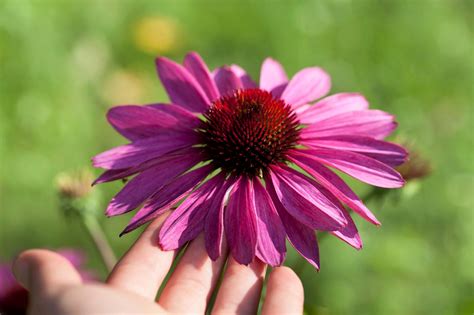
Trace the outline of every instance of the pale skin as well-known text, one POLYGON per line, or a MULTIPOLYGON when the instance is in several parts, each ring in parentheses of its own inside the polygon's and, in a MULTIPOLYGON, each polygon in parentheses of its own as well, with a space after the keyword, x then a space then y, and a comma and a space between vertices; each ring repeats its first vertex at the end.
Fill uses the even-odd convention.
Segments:
MULTIPOLYGON (((213 262, 206 254, 203 235, 191 242, 163 290, 160 296, 156 298, 157 293, 167 274, 177 253, 170 251, 162 251, 156 244, 156 236, 163 219, 151 223, 135 243, 117 264, 105 283, 84 284, 75 268, 63 257, 53 252, 45 250, 28 250, 19 255, 14 264, 14 273, 20 283, 30 291, 30 301, 29 314, 69 315, 120 314, 204 314, 225 262, 225 255, 213 262)), ((211 314, 256 314, 266 271, 266 265, 256 260, 248 266, 240 265, 229 257, 220 288, 211 314)), ((262 311, 263 315, 294 314, 302 314, 304 296, 301 282, 295 273, 287 267, 278 267, 271 270, 267 283, 267 289, 262 311)))

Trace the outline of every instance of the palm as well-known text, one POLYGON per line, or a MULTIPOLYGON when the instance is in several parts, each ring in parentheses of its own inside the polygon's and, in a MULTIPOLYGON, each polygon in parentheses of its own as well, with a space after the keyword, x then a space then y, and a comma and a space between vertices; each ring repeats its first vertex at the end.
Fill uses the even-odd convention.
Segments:
MULTIPOLYGON (((176 252, 165 252, 160 250, 154 241, 162 220, 153 222, 115 267, 105 284, 83 284, 77 271, 61 257, 51 252, 34 250, 23 253, 15 264, 15 273, 21 282, 31 291, 32 301, 30 307, 30 314, 145 314, 149 313, 158 314, 174 313, 187 314, 204 314, 208 308, 209 299, 214 291, 219 277, 226 261, 224 256, 215 261, 210 260, 205 250, 203 236, 199 237, 190 244, 156 302, 155 298, 175 258, 176 252)), ((267 266, 256 260, 248 266, 242 266, 229 257, 227 262, 222 283, 217 294, 212 314, 251 314, 256 313, 267 266)), ((273 270, 269 278, 266 298, 262 310, 262 314, 302 314, 303 294, 301 283, 295 274, 285 266, 273 270)))

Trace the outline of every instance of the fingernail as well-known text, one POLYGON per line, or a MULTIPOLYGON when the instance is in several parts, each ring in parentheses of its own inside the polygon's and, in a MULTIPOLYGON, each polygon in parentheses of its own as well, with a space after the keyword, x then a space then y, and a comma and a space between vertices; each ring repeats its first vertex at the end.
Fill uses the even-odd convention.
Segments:
POLYGON ((22 259, 21 255, 15 259, 12 270, 15 277, 20 284, 26 288, 28 288, 29 270, 29 266, 27 262, 22 259))

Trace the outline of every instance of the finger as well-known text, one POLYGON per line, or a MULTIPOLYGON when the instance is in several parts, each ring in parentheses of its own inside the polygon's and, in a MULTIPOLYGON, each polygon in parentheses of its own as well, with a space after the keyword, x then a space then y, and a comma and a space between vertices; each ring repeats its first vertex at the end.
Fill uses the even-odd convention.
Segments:
POLYGON ((277 267, 272 270, 268 281, 265 301, 262 310, 262 315, 287 314, 303 314, 304 293, 302 283, 294 271, 287 267, 277 267))
POLYGON ((202 233, 199 237, 192 241, 165 287, 159 299, 159 304, 172 313, 180 313, 205 314, 207 303, 218 280, 226 255, 221 255, 221 257, 215 261, 211 260, 206 252, 204 237, 202 233))
POLYGON ((36 249, 34 250, 28 250, 20 254, 13 264, 13 271, 16 278, 29 291, 34 300, 38 296, 48 296, 57 292, 66 286, 82 284, 81 276, 67 259, 56 253, 46 250, 36 249))
POLYGON ((157 237, 160 227, 167 216, 162 216, 150 224, 131 248, 127 252, 117 264, 109 276, 107 282, 114 287, 123 289, 137 294, 150 299, 154 300, 160 286, 167 274, 172 264, 175 255, 175 251, 164 251, 158 246, 157 237))
POLYGON ((217 295, 216 300, 212 314, 218 315, 221 314, 256 314, 265 274, 266 265, 260 261, 256 259, 248 266, 242 265, 236 262, 233 258, 229 258, 228 265, 224 275, 224 279, 217 295))

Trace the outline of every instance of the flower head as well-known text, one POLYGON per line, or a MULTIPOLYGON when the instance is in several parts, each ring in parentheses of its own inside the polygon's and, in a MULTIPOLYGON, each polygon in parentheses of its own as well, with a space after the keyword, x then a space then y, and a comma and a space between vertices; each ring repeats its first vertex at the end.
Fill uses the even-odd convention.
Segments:
POLYGON ((170 104, 154 104, 143 106, 118 106, 109 111, 107 117, 112 126, 131 142, 93 157, 93 165, 107 170, 94 183, 101 183, 134 176, 111 201, 105 213, 110 217, 140 208, 122 233, 126 233, 178 206, 166 220, 159 234, 159 245, 166 250, 174 250, 204 232, 208 255, 215 260, 222 254, 222 243, 226 241, 232 255, 239 263, 249 264, 255 257, 273 266, 283 264, 286 252, 285 238, 315 267, 319 269, 319 256, 315 230, 327 231, 357 248, 362 248, 362 243, 356 227, 344 204, 371 223, 381 224, 343 180, 329 168, 336 169, 371 185, 388 188, 400 188, 405 181, 393 167, 404 163, 407 153, 401 146, 381 140, 393 132, 397 125, 393 116, 378 110, 369 110, 367 100, 358 93, 342 93, 323 98, 330 91, 330 76, 318 67, 302 69, 289 80, 282 66, 270 57, 262 64, 259 85, 238 65, 220 67, 211 72, 198 54, 190 53, 185 58, 183 66, 165 58, 156 59, 158 74, 170 98, 170 104))
POLYGON ((424 178, 428 176, 432 173, 432 166, 429 160, 424 157, 418 151, 410 150, 410 159, 396 168, 397 170, 403 177, 407 181, 418 180, 424 178))

